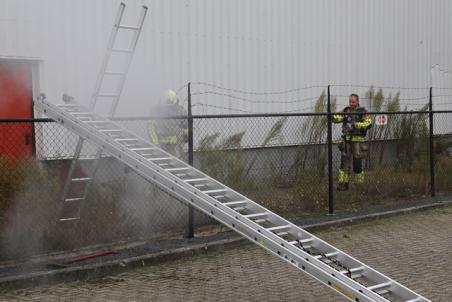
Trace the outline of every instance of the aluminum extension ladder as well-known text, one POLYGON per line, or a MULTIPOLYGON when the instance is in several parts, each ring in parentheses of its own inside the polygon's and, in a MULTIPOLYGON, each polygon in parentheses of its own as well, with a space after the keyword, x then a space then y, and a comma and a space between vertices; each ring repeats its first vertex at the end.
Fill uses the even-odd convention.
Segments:
POLYGON ((159 148, 129 132, 110 120, 101 117, 76 104, 53 105, 42 98, 35 101, 35 106, 47 115, 84 139, 91 142, 170 194, 191 205, 255 243, 353 301, 368 302, 386 301, 423 302, 430 301, 334 247, 226 186, 159 148))
MULTIPOLYGON (((99 100, 107 101, 111 102, 108 114, 109 118, 113 116, 117 107, 121 93, 123 89, 127 73, 129 69, 144 22, 147 11, 147 7, 143 5, 137 26, 121 25, 122 18, 125 10, 125 3, 120 4, 109 39, 106 53, 102 62, 101 69, 97 79, 89 108, 91 112, 94 111, 99 100), (118 48, 117 37, 120 30, 132 32, 133 33, 130 44, 127 48, 118 48), (117 87, 114 91, 103 91, 106 79, 114 80, 117 87), (114 56, 118 56, 121 62, 120 67, 112 67, 114 60, 114 56), (117 70, 111 70, 108 68, 117 68, 117 70)), ((60 217, 60 222, 74 221, 78 221, 80 217, 80 205, 86 198, 89 187, 97 170, 98 163, 102 153, 101 149, 97 150, 94 160, 95 162, 90 171, 83 173, 80 164, 80 155, 82 151, 84 143, 84 139, 79 137, 62 193, 62 207, 60 217)), ((83 119, 83 114, 79 114, 79 118, 83 119)))

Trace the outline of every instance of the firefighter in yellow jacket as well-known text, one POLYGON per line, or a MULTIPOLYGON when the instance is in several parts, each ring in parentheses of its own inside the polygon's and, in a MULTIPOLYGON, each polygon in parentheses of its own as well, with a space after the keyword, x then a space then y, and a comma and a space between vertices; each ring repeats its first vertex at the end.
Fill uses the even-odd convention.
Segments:
POLYGON ((342 112, 344 114, 337 114, 333 115, 332 119, 334 123, 342 123, 342 140, 339 144, 339 148, 341 152, 341 159, 339 171, 337 191, 341 191, 348 190, 349 186, 349 181, 350 163, 353 162, 353 171, 355 175, 354 179, 356 184, 361 184, 364 182, 363 159, 367 150, 366 139, 367 130, 372 126, 372 120, 364 107, 360 107, 359 102, 359 97, 356 93, 349 96, 349 106, 345 107, 342 112))
POLYGON ((188 122, 186 118, 170 118, 173 117, 180 117, 187 116, 187 112, 179 103, 176 93, 172 90, 166 90, 163 97, 163 102, 161 102, 156 106, 152 108, 151 115, 158 118, 149 121, 149 131, 150 141, 169 153, 177 157, 182 158, 184 152, 183 148, 188 139, 188 122))

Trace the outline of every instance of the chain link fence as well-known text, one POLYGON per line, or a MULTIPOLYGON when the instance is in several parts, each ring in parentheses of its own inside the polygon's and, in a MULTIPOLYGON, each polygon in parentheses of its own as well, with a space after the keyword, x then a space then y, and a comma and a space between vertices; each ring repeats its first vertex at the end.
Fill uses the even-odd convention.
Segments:
MULTIPOLYGON (((95 178, 84 201, 79 205, 80 221, 68 223, 59 222, 62 212, 62 192, 78 137, 57 123, 43 119, 26 121, 0 121, 1 138, 0 149, 0 222, 0 260, 14 259, 47 252, 75 249, 87 246, 178 237, 187 233, 189 211, 188 207, 143 178, 108 154, 103 154, 95 178)), ((320 112, 301 114, 280 114, 204 116, 193 116, 193 150, 189 150, 181 141, 181 157, 187 159, 187 152, 193 152, 193 165, 197 168, 273 211, 287 218, 302 218, 314 215, 325 215, 329 210, 328 153, 328 113, 320 112)), ((452 111, 432 112, 434 136, 430 137, 430 115, 428 111, 394 111, 383 114, 379 112, 370 113, 374 124, 368 132, 367 150, 364 162, 365 180, 363 184, 355 185, 352 172, 349 191, 334 192, 334 212, 338 212, 371 208, 380 205, 402 205, 405 201, 430 197, 432 188, 436 194, 449 194, 452 190, 452 111), (431 167, 430 138, 434 146, 434 166, 431 167), (382 116, 386 119, 380 126, 378 121, 382 116), (434 168, 433 187, 431 173, 434 168)), ((117 123, 149 140, 149 118, 117 119, 117 123)), ((341 154, 337 145, 341 140, 341 125, 332 124, 332 169, 335 188, 341 154)), ((97 148, 86 142, 81 157, 80 175, 89 175, 97 148)), ((195 211, 195 228, 215 226, 215 221, 195 211)))
MULTIPOLYGON (((80 211, 80 220, 69 222, 58 221, 68 209, 62 206, 62 193, 78 137, 60 125, 49 120, 42 119, 24 122, 17 121, 11 122, 0 121, 1 144, 0 167, 0 261, 15 259, 50 252, 78 249, 83 247, 132 242, 143 240, 157 240, 180 237, 186 233, 188 207, 146 180, 117 160, 107 154, 102 154, 94 180, 90 186, 86 199, 69 208, 73 213, 80 211)), ((88 175, 93 166, 97 147, 85 142, 77 175, 88 175)), ((198 226, 212 223, 205 216, 197 213, 195 217, 198 226)), ((74 185, 68 195, 79 194, 82 189, 74 185)))
MULTIPOLYGON (((329 212, 328 173, 327 115, 323 112, 301 114, 193 116, 193 147, 194 166, 214 178, 283 216, 295 219, 329 212)), ((350 190, 343 192, 334 192, 334 211, 339 212, 369 208, 380 205, 399 204, 409 200, 424 198, 431 195, 429 115, 427 111, 370 113, 374 125, 368 131, 363 163, 365 174, 364 184, 354 185, 353 168, 350 174, 350 190), (382 117, 387 120, 382 125, 378 121, 382 117)), ((446 194, 452 191, 448 174, 451 168, 450 163, 452 149, 452 112, 433 114, 434 128, 436 194, 446 194)), ((341 124, 332 124, 332 165, 334 189, 337 185, 337 176, 341 158, 341 153, 338 147, 342 139, 341 124)), ((120 121, 126 128, 133 130, 146 128, 148 119, 120 121)))

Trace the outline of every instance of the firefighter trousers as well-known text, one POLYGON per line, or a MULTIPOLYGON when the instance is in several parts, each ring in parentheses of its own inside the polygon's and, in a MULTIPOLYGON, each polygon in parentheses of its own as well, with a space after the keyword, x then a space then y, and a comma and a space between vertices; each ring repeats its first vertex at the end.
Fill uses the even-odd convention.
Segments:
POLYGON ((365 157, 367 149, 367 145, 363 142, 346 142, 344 141, 339 144, 339 148, 341 152, 341 159, 339 171, 339 183, 348 183, 351 169, 351 165, 353 167, 353 171, 355 175, 354 179, 356 184, 362 184, 364 181, 363 160, 365 157))

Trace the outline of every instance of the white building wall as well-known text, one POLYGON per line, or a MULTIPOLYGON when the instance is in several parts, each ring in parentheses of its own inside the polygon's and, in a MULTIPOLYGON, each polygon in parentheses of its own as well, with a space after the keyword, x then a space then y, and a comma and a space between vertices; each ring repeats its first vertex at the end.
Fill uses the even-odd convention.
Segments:
MULTIPOLYGON (((415 106, 426 103, 428 92, 427 87, 452 87, 452 34, 452 0, 287 0, 283 1, 273 0, 126 0, 125 24, 134 24, 138 18, 141 4, 149 5, 149 11, 117 112, 118 116, 142 116, 148 114, 165 89, 181 89, 180 98, 185 105, 185 83, 192 82, 194 114, 261 112, 291 112, 310 111, 315 100, 329 83, 340 105, 346 104, 349 93, 356 92, 363 96, 370 85, 383 86, 386 94, 400 91, 403 104, 415 106), (214 84, 227 89, 210 86, 202 83, 214 84)), ((59 102, 63 93, 73 95, 79 103, 88 104, 119 2, 114 0, 0 0, 0 57, 41 58, 40 82, 41 88, 52 102, 59 102)), ((434 109, 451 109, 451 90, 443 90, 440 104, 434 109)))
MULTIPOLYGON (((119 108, 118 115, 144 115, 165 88, 180 88, 189 81, 193 82, 193 93, 211 91, 224 95, 194 95, 194 102, 231 108, 249 112, 299 111, 311 105, 312 101, 327 84, 408 87, 429 87, 431 79, 431 67, 437 63, 444 70, 452 70, 452 37, 450 33, 452 4, 450 0, 335 0, 288 0, 284 1, 270 0, 157 0, 153 1, 127 0, 126 23, 133 23, 138 17, 140 4, 147 4, 150 10, 119 108), (232 92, 199 85, 195 82, 206 82, 229 88, 260 93, 282 91, 313 85, 322 87, 281 94, 234 94, 243 100, 224 97, 232 92)), ((119 1, 107 0, 0 0, 0 56, 35 57, 42 59, 41 86, 51 100, 59 100, 65 91, 83 103, 88 103, 119 1)), ((204 113, 216 113, 225 111, 204 106, 204 113)), ((358 88, 350 87, 339 92, 347 95, 358 88)), ((411 98, 415 92, 408 91, 406 97, 411 98)))

